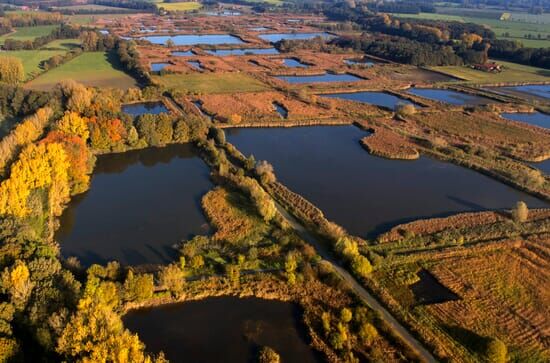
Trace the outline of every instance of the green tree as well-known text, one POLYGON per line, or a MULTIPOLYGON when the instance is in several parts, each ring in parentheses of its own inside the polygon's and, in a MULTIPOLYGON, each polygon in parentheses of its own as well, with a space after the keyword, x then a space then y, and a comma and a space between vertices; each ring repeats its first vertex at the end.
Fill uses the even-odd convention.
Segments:
POLYGON ((160 285, 168 289, 175 297, 179 297, 182 293, 184 289, 185 283, 185 277, 183 272, 180 267, 175 264, 171 264, 162 268, 159 274, 159 281, 160 285))
POLYGON ((149 274, 142 274, 134 275, 133 271, 130 270, 124 282, 123 288, 123 292, 124 300, 134 302, 140 302, 148 299, 152 297, 154 290, 154 286, 153 275, 149 274))

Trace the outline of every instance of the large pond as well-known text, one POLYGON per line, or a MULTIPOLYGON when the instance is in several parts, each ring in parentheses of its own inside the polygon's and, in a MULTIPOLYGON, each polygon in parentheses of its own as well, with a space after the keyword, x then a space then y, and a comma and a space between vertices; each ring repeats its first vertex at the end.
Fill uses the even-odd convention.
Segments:
POLYGON ((225 56, 248 55, 272 55, 279 54, 278 50, 274 48, 246 48, 242 49, 229 49, 207 50, 206 52, 213 55, 218 56, 225 56))
POLYGON ((531 165, 536 168, 541 170, 547 174, 550 175, 550 159, 548 159, 542 162, 534 163, 531 164, 531 165))
POLYGON ((458 212, 511 207, 519 200, 523 200, 531 207, 549 207, 544 202, 471 170, 425 157, 415 161, 388 160, 370 155, 359 145, 359 140, 368 134, 353 126, 334 127, 233 129, 228 131, 227 139, 246 155, 253 154, 257 160, 267 160, 273 164, 278 179, 294 191, 302 195, 323 210, 326 216, 346 228, 350 233, 362 236, 371 236, 398 224, 420 218, 446 215, 458 212))
POLYGON ((364 80, 361 78, 357 77, 350 74, 337 74, 325 73, 327 74, 319 75, 293 76, 277 76, 277 78, 286 82, 291 83, 310 83, 333 82, 354 82, 364 80))
POLYGON ((387 108, 393 110, 400 104, 414 104, 409 101, 387 93, 381 92, 355 92, 353 93, 346 93, 324 94, 321 96, 325 97, 342 99, 375 105, 387 108))
POLYGON ((189 143, 102 156, 99 156, 89 191, 72 199, 61 218, 61 226, 56 235, 64 256, 77 256, 86 265, 116 260, 124 264, 166 263, 172 260, 174 255, 172 245, 195 234, 203 234, 208 232, 208 226, 200 206, 200 199, 213 186, 209 180, 209 169, 197 155, 196 151, 189 143))
POLYGON ((412 88, 407 91, 408 92, 415 95, 434 100, 444 102, 455 105, 481 105, 490 103, 495 101, 488 98, 455 91, 452 90, 440 89, 412 88))
POLYGON ((145 102, 141 103, 138 103, 122 105, 121 110, 125 113, 135 117, 145 114, 155 114, 166 113, 170 112, 162 102, 145 102))
POLYGON ((289 303, 252 298, 220 297, 144 309, 129 312, 123 319, 126 327, 137 334, 146 345, 148 351, 156 353, 163 351, 171 362, 187 361, 197 363, 228 362, 256 362, 258 347, 269 346, 280 354, 282 363, 311 363, 321 361, 308 345, 304 329, 300 321, 300 312, 297 306, 289 303))
POLYGON ((147 40, 154 44, 165 45, 168 40, 172 40, 176 46, 181 46, 192 45, 205 44, 209 45, 230 44, 243 44, 243 42, 240 38, 227 34, 209 34, 207 35, 186 35, 164 36, 151 36, 143 37, 144 40, 147 40))
POLYGON ((525 93, 544 98, 550 98, 550 85, 524 85, 526 86, 504 87, 500 88, 503 90, 507 90, 525 93))
POLYGON ((283 60, 283 64, 287 67, 294 68, 307 68, 308 66, 308 65, 301 62, 297 59, 293 58, 286 58, 283 60))
POLYGON ((550 115, 545 114, 538 112, 532 113, 505 113, 501 114, 501 116, 508 119, 527 123, 533 125, 545 128, 550 128, 550 115))
POLYGON ((330 34, 325 32, 318 32, 316 33, 287 33, 265 34, 259 34, 259 38, 270 42, 275 43, 282 40, 305 40, 312 39, 316 37, 329 38, 334 37, 330 34))

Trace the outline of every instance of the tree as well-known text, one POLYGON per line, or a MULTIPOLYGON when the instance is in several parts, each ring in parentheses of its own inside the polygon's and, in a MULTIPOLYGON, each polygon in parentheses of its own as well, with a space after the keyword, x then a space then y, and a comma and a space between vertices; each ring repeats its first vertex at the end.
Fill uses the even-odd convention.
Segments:
POLYGON ((66 112, 62 118, 56 123, 55 127, 56 129, 69 135, 79 136, 85 143, 89 138, 90 134, 88 126, 88 120, 79 116, 79 114, 72 112, 66 112))
POLYGON ((341 322, 348 324, 352 319, 353 317, 353 315, 350 309, 346 308, 342 308, 342 309, 340 312, 340 318, 341 322))
POLYGON ((369 260, 364 256, 360 255, 355 255, 352 260, 351 265, 353 272, 362 277, 368 277, 372 271, 372 266, 369 260))
POLYGON ((152 297, 154 290, 154 286, 153 275, 149 274, 142 274, 134 275, 133 271, 130 270, 124 282, 123 289, 124 300, 134 302, 138 302, 146 300, 152 297))
POLYGON ((285 270, 287 277, 287 279, 290 285, 294 285, 296 280, 295 272, 297 268, 298 264, 297 258, 295 254, 294 253, 290 253, 286 255, 285 266, 285 270))
POLYGON ((69 111, 73 111, 79 114, 84 114, 91 104, 92 94, 86 87, 72 80, 63 80, 59 85, 61 91, 65 98, 66 106, 69 111))
POLYGON ((183 291, 185 284, 185 277, 183 272, 180 267, 175 264, 171 264, 162 268, 159 274, 159 283, 164 287, 168 289, 175 297, 179 297, 183 291))
POLYGON ((273 166, 268 162, 264 160, 262 160, 257 163, 255 168, 256 172, 260 177, 262 183, 267 184, 272 183, 276 181, 276 175, 275 177, 273 166))
POLYGON ((20 309, 22 309, 26 303, 31 293, 33 286, 33 284, 30 278, 30 273, 28 268, 24 262, 18 260, 12 268, 6 268, 2 274, 2 290, 10 296, 12 302, 20 309))
POLYGON ((366 346, 370 346, 378 336, 378 332, 375 327, 371 324, 367 322, 364 323, 360 325, 358 336, 362 339, 361 340, 366 346))
POLYGON ((529 212, 528 208, 525 202, 521 201, 518 201, 515 208, 512 212, 512 217, 515 222, 520 223, 527 221, 529 212))
POLYGON ((265 346, 261 348, 259 355, 258 362, 261 363, 279 363, 280 361, 280 357, 278 353, 270 347, 265 346))
POLYGON ((490 338, 486 346, 485 356, 488 363, 505 363, 507 359, 507 348, 505 344, 500 340, 496 338, 490 338))
POLYGON ((225 266, 225 271, 226 269, 226 274, 229 280, 233 285, 234 286, 238 286, 240 281, 240 268, 238 265, 230 264, 225 266))
POLYGON ((20 82, 25 79, 25 74, 23 66, 22 61, 18 58, 7 56, 0 55, 0 82, 3 82, 11 84, 15 84, 20 82))
POLYGON ((399 103, 396 108, 396 114, 402 117, 413 115, 416 113, 416 109, 413 104, 407 103, 399 103))

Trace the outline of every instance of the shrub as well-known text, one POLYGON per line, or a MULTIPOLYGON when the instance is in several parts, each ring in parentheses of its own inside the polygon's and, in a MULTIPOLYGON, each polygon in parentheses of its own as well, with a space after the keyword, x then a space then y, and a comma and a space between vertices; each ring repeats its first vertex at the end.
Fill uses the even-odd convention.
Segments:
POLYGON ((366 346, 370 346, 378 336, 378 332, 375 327, 371 324, 367 322, 365 322, 360 326, 358 334, 361 339, 361 340, 366 346))
POLYGON ((506 362, 507 358, 507 347, 503 342, 496 338, 491 338, 487 344, 486 349, 485 355, 487 362, 494 363, 502 363, 506 362))
POLYGON ((526 221, 528 219, 528 215, 529 213, 528 208, 525 202, 521 201, 518 201, 515 208, 512 212, 512 217, 514 221, 518 223, 522 223, 526 221))
POLYGON ((185 281, 183 271, 176 264, 172 264, 167 266, 163 267, 159 274, 159 280, 160 284, 166 288, 176 297, 180 296, 183 291, 185 281))
POLYGON ((361 255, 356 255, 353 259, 351 263, 351 265, 353 272, 362 277, 367 277, 372 271, 372 266, 367 258, 361 255))
POLYGON ((403 117, 412 115, 416 113, 416 109, 413 104, 405 103, 402 103, 398 104, 395 111, 397 115, 403 117))
POLYGON ((261 363, 279 363, 280 361, 280 357, 278 353, 271 348, 269 347, 262 347, 259 354, 258 362, 261 363))

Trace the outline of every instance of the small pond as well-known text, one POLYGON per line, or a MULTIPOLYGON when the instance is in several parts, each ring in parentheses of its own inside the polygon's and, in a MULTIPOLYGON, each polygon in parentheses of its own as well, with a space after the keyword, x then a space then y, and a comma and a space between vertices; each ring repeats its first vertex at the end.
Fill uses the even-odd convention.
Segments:
POLYGON ((410 287, 415 297, 416 303, 424 305, 441 303, 449 301, 458 300, 459 296, 442 284, 427 270, 422 269, 422 270, 418 272, 419 281, 411 285, 410 287))
POLYGON ((95 263, 105 263, 112 260, 117 260, 123 264, 169 263, 175 255, 172 245, 195 234, 204 234, 210 232, 199 201, 205 193, 213 187, 209 179, 209 169, 199 157, 194 147, 188 144, 166 146, 162 148, 152 148, 122 153, 99 156, 93 175, 90 190, 73 198, 63 213, 60 220, 61 224, 56 236, 64 256, 77 256, 84 265, 95 263))
POLYGON ((151 63, 151 71, 155 72, 159 72, 165 68, 166 67, 170 65, 170 63, 151 63))
POLYGON ((327 74, 319 75, 293 76, 277 76, 277 78, 286 82, 291 83, 297 84, 304 83, 311 83, 334 82, 353 82, 362 81, 363 79, 350 74, 337 74, 325 73, 327 74))
POLYGON ((348 100, 375 105, 387 108, 393 110, 400 104, 414 104, 409 101, 387 93, 381 92, 355 92, 353 93, 347 93, 325 94, 322 95, 323 97, 336 98, 348 100))
POLYGON ((550 115, 537 112, 532 113, 505 113, 501 114, 501 117, 506 118, 512 120, 523 122, 533 125, 545 128, 550 128, 550 115))
POLYGON ((197 70, 201 70, 204 69, 200 62, 201 61, 187 61, 188 64, 193 68, 197 70))
POLYGON ((531 166, 541 170, 548 175, 550 175, 550 159, 547 159, 547 160, 540 162, 535 163, 531 163, 531 166))
POLYGON ((316 33, 287 33, 265 34, 259 34, 259 38, 270 42, 275 43, 282 40, 304 40, 311 39, 317 37, 330 38, 334 36, 330 34, 325 32, 318 32, 316 33))
POLYGON ((271 29, 266 27, 261 26, 259 27, 253 27, 249 29, 252 31, 261 32, 263 31, 267 31, 271 29))
POLYGON ((171 53, 174 56, 181 57, 194 56, 196 55, 193 51, 189 50, 187 51, 175 51, 171 53))
POLYGON ((360 146, 359 140, 369 134, 353 126, 232 129, 227 131, 227 139, 246 155, 253 154, 257 160, 268 160, 273 166, 278 179, 295 192, 299 193, 319 207, 329 219, 341 225, 353 234, 367 237, 386 230, 397 224, 421 218, 449 215, 453 213, 513 207, 519 199, 525 201, 530 208, 549 207, 547 203, 474 171, 426 157, 413 161, 389 160, 371 155, 360 146))
POLYGON ((207 50, 207 53, 218 56, 224 56, 247 55, 272 55, 279 54, 278 50, 274 48, 247 48, 243 49, 227 49, 211 50, 207 50))
POLYGON ((168 40, 172 40, 176 46, 181 46, 192 45, 205 44, 209 45, 228 44, 243 44, 243 42, 240 38, 227 34, 208 34, 206 35, 186 35, 164 36, 151 36, 143 37, 144 40, 147 40, 154 44, 165 45, 168 40))
POLYGON ((504 90, 508 90, 525 93, 544 98, 550 98, 550 85, 527 85, 523 86, 507 87, 503 87, 500 89, 504 90))
POLYGON ((166 107, 162 102, 145 102, 141 103, 137 103, 122 105, 122 112, 130 115, 136 117, 145 114, 152 114, 169 113, 169 111, 166 107))
POLYGON ((374 66, 375 62, 365 59, 357 59, 359 60, 353 59, 345 59, 344 62, 348 65, 362 65, 368 67, 374 66))
POLYGON ((184 356, 186 361, 197 363, 228 362, 256 362, 258 347, 269 346, 279 353, 283 363, 312 363, 321 361, 317 353, 308 346, 307 337, 301 322, 299 308, 291 303, 253 298, 217 297, 132 311, 123 317, 124 324, 131 331, 137 333, 150 352, 157 353, 162 350, 171 362, 180 362, 184 356))
POLYGON ((278 114, 283 118, 286 119, 288 116, 288 110, 282 105, 277 102, 273 102, 273 106, 278 114))
POLYGON ((480 105, 498 102, 487 98, 456 91, 445 89, 410 88, 407 92, 425 98, 448 103, 454 105, 480 105))
POLYGON ((285 58, 283 61, 283 62, 286 67, 295 68, 307 68, 308 66, 308 65, 301 62, 297 59, 293 58, 285 58))

